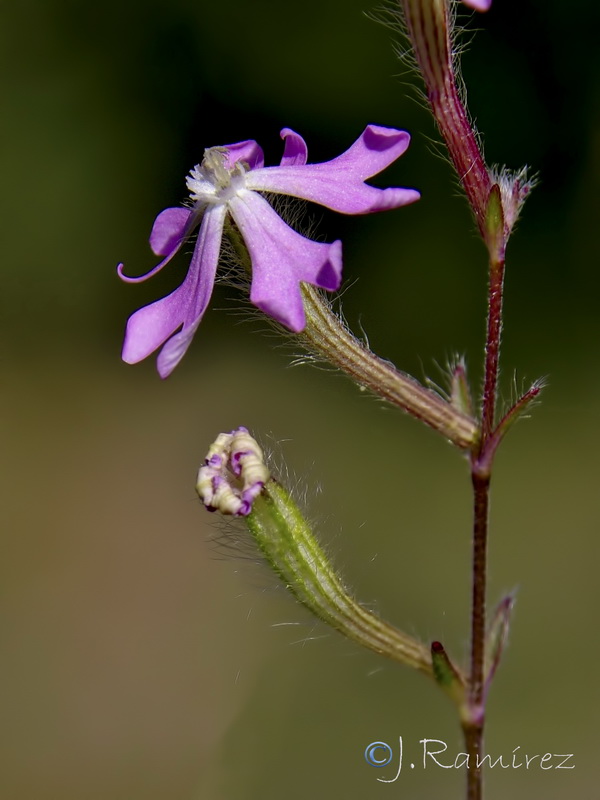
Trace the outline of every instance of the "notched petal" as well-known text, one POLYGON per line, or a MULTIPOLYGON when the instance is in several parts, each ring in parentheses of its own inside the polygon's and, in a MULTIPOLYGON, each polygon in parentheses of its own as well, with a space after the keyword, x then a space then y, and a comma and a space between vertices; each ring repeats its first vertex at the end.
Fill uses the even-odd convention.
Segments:
POLYGON ((286 163, 278 167, 269 167, 249 172, 246 181, 247 189, 285 194, 308 200, 345 214, 361 214, 394 208, 411 203, 419 199, 420 193, 413 189, 397 188, 379 189, 368 185, 363 182, 386 168, 405 152, 410 140, 408 132, 370 125, 347 151, 331 161, 314 164, 286 163))
POLYGON ((341 241, 336 241, 330 244, 315 242, 292 230, 276 213, 263 197, 247 191, 242 197, 235 198, 230 205, 232 215, 244 239, 252 260, 251 302, 291 330, 299 333, 306 325, 300 283, 305 282, 333 291, 340 287, 342 264, 341 241))
POLYGON ((349 149, 336 158, 319 166, 340 168, 350 170, 355 177, 364 180, 377 174, 394 162, 406 151, 410 142, 410 134, 406 131, 380 126, 368 125, 360 136, 349 149))

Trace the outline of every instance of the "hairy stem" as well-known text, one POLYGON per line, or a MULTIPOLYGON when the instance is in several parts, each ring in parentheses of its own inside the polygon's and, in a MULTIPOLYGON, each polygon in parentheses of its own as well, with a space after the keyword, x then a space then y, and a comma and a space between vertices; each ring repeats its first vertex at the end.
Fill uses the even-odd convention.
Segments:
MULTIPOLYGON (((361 645, 396 661, 413 667, 432 677, 432 660, 429 648, 386 622, 357 602, 344 587, 337 573, 317 541, 311 529, 287 491, 272 478, 266 483, 262 492, 254 501, 251 513, 247 518, 248 526, 264 556, 298 600, 318 618, 361 645)), ((458 675, 456 681, 462 681, 462 676, 458 675)))
POLYGON ((495 419, 502 323, 504 262, 492 261, 490 268, 487 330, 485 352, 484 385, 481 412, 481 438, 478 450, 474 452, 471 462, 471 473, 473 492, 472 592, 471 631, 471 651, 469 693, 469 716, 462 722, 466 748, 469 755, 469 767, 467 775, 467 800, 481 800, 483 791, 483 778, 480 766, 484 744, 483 738, 485 718, 484 697, 484 674, 486 623, 487 543, 488 537, 489 499, 492 457, 486 457, 486 447, 493 435, 495 419))
MULTIPOLYGON (((306 349, 344 372, 357 383, 429 425, 461 449, 472 450, 478 440, 479 426, 473 417, 459 410, 440 396, 371 351, 349 331, 342 319, 333 312, 330 304, 317 288, 307 283, 301 283, 301 289, 306 321, 304 330, 299 333, 298 339, 306 349)), ((251 264, 249 255, 239 231, 230 221, 226 221, 225 230, 246 273, 251 274, 251 264)))
POLYGON ((318 289, 308 284, 303 284, 302 288, 306 318, 306 327, 300 335, 308 349, 339 368, 355 381, 434 428, 460 448, 472 448, 477 440, 477 425, 472 418, 456 409, 441 397, 372 352, 350 332, 339 317, 334 313, 318 289))
POLYGON ((481 449, 483 450, 494 429, 497 387, 499 371, 499 360, 502 326, 503 286, 504 278, 504 261, 498 261, 491 264, 490 268, 488 314, 483 398, 482 409, 482 430, 481 449))
POLYGON ((472 474, 474 501, 474 514, 472 568, 471 656, 469 690, 469 717, 463 723, 466 748, 469 755, 469 767, 467 775, 467 800, 482 800, 482 774, 479 766, 483 753, 483 738, 485 715, 483 692, 486 621, 486 583, 487 541, 489 498, 489 476, 479 475, 474 463, 472 474))

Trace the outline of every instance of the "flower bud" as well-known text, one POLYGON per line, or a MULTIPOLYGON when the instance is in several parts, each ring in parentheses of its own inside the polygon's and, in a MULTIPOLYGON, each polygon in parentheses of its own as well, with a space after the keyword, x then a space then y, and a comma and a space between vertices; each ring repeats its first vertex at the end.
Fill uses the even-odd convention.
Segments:
POLYGON ((225 515, 244 516, 249 514, 254 500, 260 492, 271 475, 264 462, 262 451, 255 440, 251 437, 246 428, 241 427, 229 433, 221 433, 211 446, 205 461, 198 474, 196 490, 209 512, 218 510, 225 515))
POLYGON ((267 562, 297 599, 314 615, 349 638, 374 651, 432 675, 431 655, 427 647, 387 623, 355 601, 349 594, 297 506, 285 488, 271 477, 263 458, 262 450, 244 427, 226 434, 219 434, 198 474, 197 491, 208 510, 244 517, 250 532, 267 562))

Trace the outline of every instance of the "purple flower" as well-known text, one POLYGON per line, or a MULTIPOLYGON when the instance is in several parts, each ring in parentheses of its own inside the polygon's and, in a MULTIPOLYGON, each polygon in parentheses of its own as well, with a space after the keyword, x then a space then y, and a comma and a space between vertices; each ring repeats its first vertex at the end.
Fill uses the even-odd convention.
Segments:
POLYGON ((156 217, 150 237, 151 250, 164 258, 153 270, 138 278, 125 277, 121 263, 117 271, 124 281, 135 283, 148 279, 162 269, 189 239, 199 225, 199 230, 189 270, 183 283, 171 294, 135 312, 128 321, 122 356, 126 362, 135 364, 164 344, 156 362, 160 376, 166 378, 183 357, 209 303, 215 279, 225 218, 230 214, 244 240, 252 261, 251 302, 295 333, 304 329, 305 321, 300 282, 306 282, 331 291, 340 288, 342 266, 341 242, 319 243, 306 238, 293 230, 283 221, 260 193, 265 192, 289 195, 311 201, 346 214, 363 214, 402 206, 420 198, 417 190, 401 188, 378 189, 363 183, 398 159, 408 147, 410 136, 404 131, 370 125, 347 151, 329 162, 307 164, 307 149, 304 140, 290 129, 282 129, 281 136, 286 141, 280 166, 264 167, 263 152, 257 143, 251 140, 205 150, 203 162, 191 171, 187 183, 193 205, 189 208, 167 208, 156 217))
POLYGON ((483 12, 487 11, 491 6, 493 0, 463 0, 464 4, 478 11, 483 12))

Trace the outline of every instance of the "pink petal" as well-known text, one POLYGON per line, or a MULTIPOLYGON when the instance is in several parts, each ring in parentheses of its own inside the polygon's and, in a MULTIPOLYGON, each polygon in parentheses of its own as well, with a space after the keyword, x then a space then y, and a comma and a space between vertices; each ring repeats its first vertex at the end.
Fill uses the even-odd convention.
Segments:
POLYGON ((182 285, 169 295, 135 312, 128 321, 122 355, 123 360, 132 364, 143 360, 168 339, 160 354, 157 362, 159 374, 164 378, 168 376, 179 362, 185 353, 206 309, 212 293, 220 249, 223 223, 226 213, 226 206, 211 206, 205 212, 188 273, 182 285), (170 337, 182 324, 182 330, 174 336, 170 337))
POLYGON ((262 148, 252 139, 237 143, 223 146, 227 153, 225 165, 228 169, 232 169, 237 162, 242 161, 248 164, 251 169, 262 168, 264 164, 264 156, 262 148))
POLYGON ((280 133, 285 142, 284 151, 280 166, 286 166, 305 165, 307 161, 307 147, 303 138, 298 134, 288 128, 283 128, 280 133))
POLYGON ((251 192, 243 192, 230 201, 230 211, 243 236, 251 257, 253 274, 250 298, 255 305, 293 331, 299 332, 306 326, 300 284, 301 280, 332 291, 340 287, 342 266, 341 241, 336 241, 330 244, 314 242, 293 231, 276 213, 266 200, 259 195, 251 192))
POLYGON ((145 274, 135 277, 126 276, 123 272, 124 266, 121 262, 117 267, 117 272, 120 278, 127 283, 133 284, 143 282, 161 271, 179 250, 192 231, 196 224, 193 218, 194 212, 184 208, 168 208, 161 212, 155 220, 150 236, 150 243, 155 255, 165 255, 164 259, 156 266, 145 274))
POLYGON ((331 161, 315 164, 297 164, 263 168, 251 171, 246 178, 246 186, 250 189, 287 194, 315 202, 340 212, 350 214, 368 213, 398 207, 415 201, 421 196, 416 190, 401 188, 378 189, 367 185, 363 181, 383 170, 403 154, 408 146, 411 137, 406 131, 369 125, 359 139, 344 153, 331 161))
POLYGON ((492 0, 463 0, 464 4, 478 11, 483 12, 487 11, 491 6, 492 0))
POLYGON ((348 171, 357 179, 364 180, 376 175, 400 157, 408 148, 410 141, 410 134, 405 131, 380 126, 368 125, 363 133, 349 149, 333 160, 315 166, 329 169, 334 168, 348 171))
POLYGON ((155 220, 150 236, 150 244, 153 251, 156 255, 170 255, 181 243, 182 238, 185 232, 186 226, 192 213, 188 208, 168 208, 161 212, 155 220))

